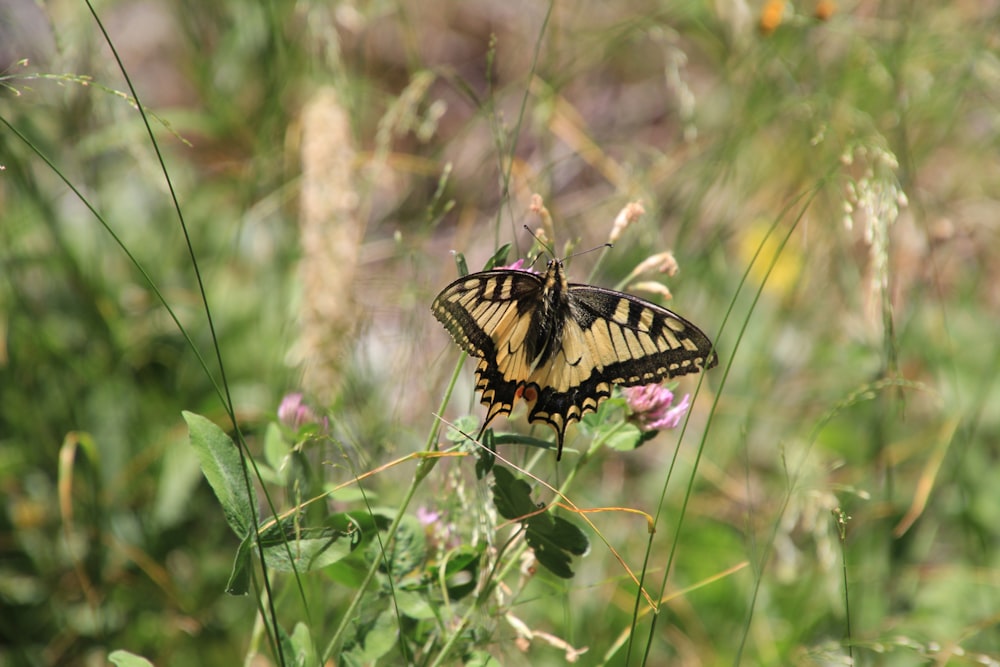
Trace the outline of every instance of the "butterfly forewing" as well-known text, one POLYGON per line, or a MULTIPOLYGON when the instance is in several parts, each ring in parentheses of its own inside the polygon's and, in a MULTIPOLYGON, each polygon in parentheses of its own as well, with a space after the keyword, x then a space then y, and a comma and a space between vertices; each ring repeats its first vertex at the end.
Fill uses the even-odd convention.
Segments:
POLYGON ((495 357, 499 342, 507 342, 515 333, 525 337, 527 323, 522 325, 523 315, 540 296, 543 286, 541 278, 533 273, 511 270, 493 270, 468 275, 453 282, 440 293, 433 303, 432 310, 461 348, 471 355, 481 358, 495 357))
POLYGON ((595 367, 600 369, 605 381, 626 386, 651 384, 672 377, 713 367, 718 363, 710 339, 694 325, 671 311, 632 295, 587 285, 572 285, 570 289, 570 303, 574 319, 586 332, 595 367))
POLYGON ((483 428, 498 414, 509 414, 519 396, 533 403, 528 420, 546 422, 556 430, 559 457, 567 425, 593 410, 610 395, 613 385, 631 386, 658 383, 664 379, 712 367, 718 362, 708 337, 691 323, 668 310, 634 296, 589 285, 567 285, 559 261, 552 261, 545 276, 517 270, 493 270, 469 275, 448 285, 436 298, 431 309, 463 350, 480 359, 476 371, 476 388, 488 410, 483 428))

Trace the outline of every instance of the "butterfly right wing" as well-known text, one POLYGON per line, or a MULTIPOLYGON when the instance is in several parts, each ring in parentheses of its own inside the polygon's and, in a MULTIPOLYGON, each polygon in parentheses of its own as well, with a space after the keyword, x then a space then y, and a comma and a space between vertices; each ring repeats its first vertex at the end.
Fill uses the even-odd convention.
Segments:
POLYGON ((572 284, 569 291, 568 314, 562 333, 559 353, 546 365, 537 369, 525 384, 538 390, 528 421, 544 421, 556 430, 560 447, 568 424, 581 419, 587 412, 596 411, 601 403, 610 396, 614 385, 627 387, 658 383, 666 379, 712 367, 718 362, 710 339, 695 325, 669 310, 633 295, 590 285, 572 284))

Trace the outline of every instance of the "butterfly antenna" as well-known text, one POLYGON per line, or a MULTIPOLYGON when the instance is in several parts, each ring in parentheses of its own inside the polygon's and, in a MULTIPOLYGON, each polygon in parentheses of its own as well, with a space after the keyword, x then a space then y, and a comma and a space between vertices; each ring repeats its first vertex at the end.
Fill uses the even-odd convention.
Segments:
POLYGON ((590 253, 599 250, 612 248, 614 247, 613 243, 607 242, 586 250, 580 251, 572 254, 565 258, 564 261, 567 261, 572 258, 590 253))
MULTIPOLYGON (((535 240, 542 249, 550 255, 550 257, 555 258, 555 253, 553 247, 548 243, 538 234, 534 231, 525 223, 523 227, 535 240)), ((537 255, 532 261, 532 265, 538 258, 537 255)))
MULTIPOLYGON (((555 258, 556 254, 553 247, 548 243, 538 234, 526 224, 522 226, 551 257, 555 258)), ((589 249, 574 253, 564 258, 563 261, 598 250, 612 248, 614 247, 613 243, 607 242, 589 249)))

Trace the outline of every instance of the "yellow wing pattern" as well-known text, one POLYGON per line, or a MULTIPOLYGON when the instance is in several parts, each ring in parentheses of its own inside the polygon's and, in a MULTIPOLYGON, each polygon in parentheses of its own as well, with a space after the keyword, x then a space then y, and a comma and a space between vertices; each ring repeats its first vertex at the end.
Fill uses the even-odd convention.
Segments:
POLYGON ((557 434, 557 460, 561 455, 566 427, 609 397, 613 385, 632 386, 656 383, 671 377, 710 368, 718 363, 710 340, 698 328, 671 311, 631 295, 593 286, 566 283, 561 261, 552 260, 543 275, 517 270, 494 270, 471 274, 452 283, 437 296, 431 309, 463 350, 480 360, 476 370, 476 388, 487 411, 483 429, 499 414, 509 414, 519 396, 533 404, 528 421, 549 423, 557 434))

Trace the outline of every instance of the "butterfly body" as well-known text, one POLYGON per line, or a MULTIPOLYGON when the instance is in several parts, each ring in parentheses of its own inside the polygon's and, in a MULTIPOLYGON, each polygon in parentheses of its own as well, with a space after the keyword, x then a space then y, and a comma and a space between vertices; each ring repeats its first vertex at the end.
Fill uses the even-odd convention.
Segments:
POLYGON ((550 424, 557 434, 557 459, 561 454, 566 427, 610 397, 613 385, 632 386, 657 383, 668 378, 709 368, 718 363, 710 339, 694 325, 666 309, 632 295, 589 285, 567 283, 561 260, 551 260, 544 274, 508 269, 484 271, 459 278, 444 289, 433 302, 432 311, 462 349, 479 360, 476 371, 476 388, 487 411, 483 429, 498 414, 510 414, 518 397, 534 403, 527 419, 550 424))

